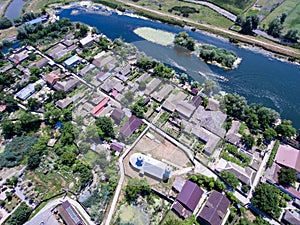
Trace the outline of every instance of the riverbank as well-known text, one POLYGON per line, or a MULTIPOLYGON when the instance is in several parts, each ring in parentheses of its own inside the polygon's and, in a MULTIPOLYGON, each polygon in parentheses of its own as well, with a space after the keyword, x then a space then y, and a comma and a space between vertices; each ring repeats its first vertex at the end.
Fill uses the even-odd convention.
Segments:
POLYGON ((0 6, 0 17, 3 17, 4 16, 7 9, 10 4, 13 0, 3 0, 5 1, 1 1, 0 6))

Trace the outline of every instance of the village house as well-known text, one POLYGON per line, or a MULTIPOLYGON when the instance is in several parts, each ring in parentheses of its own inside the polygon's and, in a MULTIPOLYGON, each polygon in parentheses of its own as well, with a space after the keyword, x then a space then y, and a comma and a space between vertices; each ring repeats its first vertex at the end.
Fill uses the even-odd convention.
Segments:
POLYGON ((223 224, 223 221, 227 220, 229 213, 230 200, 221 193, 214 190, 210 193, 210 194, 205 204, 202 208, 197 218, 197 219, 201 224, 208 225, 219 225, 223 224))
POLYGON ((67 66, 73 66, 79 63, 80 61, 81 63, 82 58, 77 55, 75 55, 71 57, 64 61, 64 65, 67 66))
POLYGON ((189 218, 192 214, 195 214, 198 210, 200 206, 201 202, 200 200, 203 196, 204 192, 198 185, 188 180, 184 184, 182 188, 172 206, 172 210, 173 210, 181 217, 185 219, 189 218))
POLYGON ((60 78, 57 74, 51 73, 47 74, 45 77, 45 81, 51 86, 53 86, 56 82, 60 80, 60 78))
POLYGON ((56 90, 62 90, 66 92, 67 93, 74 89, 80 82, 78 79, 74 78, 70 78, 70 79, 63 81, 59 81, 54 84, 53 88, 56 90))
POLYGON ((31 83, 26 86, 18 92, 16 93, 16 97, 17 97, 22 100, 24 101, 25 100, 30 97, 30 96, 36 92, 35 86, 39 84, 39 85, 43 86, 45 85, 45 81, 44 81, 40 79, 41 80, 36 81, 35 83, 31 83))
POLYGON ((143 123, 143 121, 135 116, 133 116, 135 115, 131 116, 129 120, 120 128, 120 134, 125 138, 127 138, 131 136, 143 123))
POLYGON ((80 40, 79 42, 81 46, 81 47, 85 47, 90 46, 94 43, 94 37, 91 35, 87 35, 87 36, 80 40))
POLYGON ((73 99, 69 97, 63 99, 61 99, 57 101, 56 101, 55 105, 60 108, 62 109, 67 108, 72 102, 73 104, 73 99))
POLYGON ((59 214, 62 219, 66 224, 67 225, 86 225, 86 224, 83 220, 79 214, 69 202, 70 201, 65 201, 60 205, 58 206, 57 210, 59 214))
POLYGON ((125 112, 121 109, 120 108, 116 108, 112 111, 111 115, 112 119, 116 122, 115 123, 119 124, 125 116, 125 112))
POLYGON ((231 127, 228 131, 226 135, 226 141, 229 143, 237 146, 240 142, 242 137, 242 135, 238 133, 239 131, 239 127, 240 129, 241 123, 238 121, 232 121, 232 123, 231 127))

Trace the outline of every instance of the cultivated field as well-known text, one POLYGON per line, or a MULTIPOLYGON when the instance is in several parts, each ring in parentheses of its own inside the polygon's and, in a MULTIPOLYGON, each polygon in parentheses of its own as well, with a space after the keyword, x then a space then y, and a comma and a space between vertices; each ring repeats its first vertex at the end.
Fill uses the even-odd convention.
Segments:
POLYGON ((261 23, 261 26, 265 26, 267 28, 269 23, 277 17, 280 17, 282 13, 286 12, 288 15, 283 25, 285 31, 292 28, 300 30, 300 16, 299 12, 300 8, 300 4, 299 0, 286 0, 275 9, 267 16, 265 17, 261 23))

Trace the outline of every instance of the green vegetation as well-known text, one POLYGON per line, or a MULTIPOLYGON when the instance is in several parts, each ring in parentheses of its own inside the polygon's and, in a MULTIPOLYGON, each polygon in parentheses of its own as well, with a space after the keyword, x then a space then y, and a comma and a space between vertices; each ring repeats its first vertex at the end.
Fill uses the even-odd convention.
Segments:
POLYGON ((213 177, 208 177, 202 174, 200 174, 194 175, 196 174, 189 176, 189 179, 193 182, 197 184, 201 187, 208 191, 213 190, 221 191, 221 192, 225 190, 226 186, 223 182, 218 179, 215 180, 213 177))
POLYGON ((179 13, 178 14, 184 17, 189 17, 189 14, 198 13, 199 13, 199 10, 195 9, 194 7, 186 6, 175 6, 171 8, 167 11, 171 13, 173 12, 171 11, 175 11, 179 13))
POLYGON ((246 9, 255 3, 255 0, 207 0, 207 1, 217 5, 235 14, 239 14, 243 13, 246 9))
POLYGON ((24 224, 29 216, 31 212, 31 209, 24 203, 23 203, 15 210, 6 222, 6 224, 11 225, 15 225, 24 224))
POLYGON ((279 173, 278 180, 280 184, 291 186, 292 185, 297 181, 297 173, 294 169, 288 168, 281 168, 279 173))
POLYGON ((276 155, 278 149, 280 144, 280 142, 281 141, 277 140, 276 141, 271 152, 269 159, 267 163, 267 166, 270 167, 272 166, 276 155))
POLYGON ((199 57, 203 60, 207 62, 216 62, 227 68, 232 68, 234 65, 234 63, 237 59, 237 57, 235 53, 231 51, 227 51, 226 49, 220 48, 214 46, 208 45, 199 45, 199 57))
POLYGON ((5 29, 6 29, 12 26, 12 22, 6 17, 1 17, 0 20, 0 30, 5 29))
POLYGON ((292 127, 292 122, 288 120, 283 120, 275 129, 276 133, 277 131, 278 136, 282 138, 283 139, 290 138, 296 135, 296 129, 292 127))
POLYGON ((277 188, 272 185, 265 183, 260 183, 255 189, 255 191, 251 200, 252 205, 270 216, 274 218, 278 218, 280 215, 281 211, 281 207, 285 205, 286 201, 282 192, 277 188))
POLYGON ((236 224, 239 225, 271 225, 268 221, 264 219, 260 216, 257 216, 253 222, 252 222, 245 217, 239 220, 240 221, 236 224))
POLYGON ((144 117, 144 113, 147 112, 148 108, 145 104, 145 101, 143 97, 139 97, 136 101, 131 107, 131 112, 132 110, 134 114, 139 117, 144 117))
POLYGON ((20 137, 15 138, 10 142, 6 145, 3 153, 1 153, 0 162, 0 168, 7 167, 13 167, 20 164, 21 162, 30 150, 30 149, 36 142, 36 138, 35 138, 24 136, 20 137))
POLYGON ((257 133, 257 130, 260 129, 264 130, 268 128, 274 128, 275 124, 279 117, 279 114, 275 111, 271 109, 264 107, 259 104, 251 104, 249 107, 245 98, 240 96, 237 94, 226 94, 221 101, 221 104, 224 112, 230 116, 246 122, 246 125, 250 128, 252 132, 257 133))
POLYGON ((194 51, 195 49, 195 41, 191 38, 189 36, 186 32, 181 32, 176 35, 174 40, 174 44, 185 47, 186 48, 191 51, 194 51))
POLYGON ((103 141, 104 138, 105 140, 107 139, 114 138, 115 136, 115 135, 111 119, 108 117, 99 117, 96 121, 96 125, 98 128, 98 133, 100 137, 103 141))
POLYGON ((240 32, 244 34, 249 34, 249 35, 253 34, 253 30, 257 29, 259 22, 259 17, 256 15, 249 15, 251 16, 247 16, 245 19, 240 16, 238 16, 236 20, 236 24, 241 26, 241 30, 240 32))
POLYGON ((243 153, 239 152, 236 146, 229 144, 227 145, 226 145, 220 155, 220 157, 224 158, 225 160, 233 162, 243 167, 249 166, 251 160, 250 157, 249 157, 243 153))
POLYGON ((229 171, 223 170, 225 171, 220 172, 220 174, 219 174, 225 181, 227 183, 232 187, 235 188, 237 188, 239 184, 239 180, 238 179, 234 174, 229 171))
POLYGON ((146 179, 145 178, 141 179, 137 178, 132 178, 131 180, 130 178, 125 188, 126 198, 129 202, 135 201, 140 195, 144 196, 149 194, 151 191, 151 189, 146 179))
POLYGON ((282 24, 284 31, 287 31, 289 29, 296 29, 300 30, 299 16, 298 11, 299 13, 300 4, 298 0, 286 0, 272 11, 269 15, 265 17, 261 23, 261 26, 266 28, 267 29, 268 29, 269 24, 277 18, 281 17, 283 13, 287 13, 287 15, 283 23, 282 24))
MULTIPOLYGON (((38 24, 34 26, 30 24, 25 24, 18 28, 18 32, 17 39, 22 41, 25 45, 26 44, 34 46, 41 45, 46 45, 53 42, 56 39, 64 37, 68 32, 73 31, 74 31, 74 28, 71 23, 69 19, 64 18, 54 23, 49 24, 49 25, 44 27, 42 24, 38 24)), ((86 34, 87 30, 88 29, 86 25, 79 25, 77 26, 76 27, 75 36, 77 37, 81 37, 86 34)))
POLYGON ((168 67, 161 63, 157 64, 154 68, 153 75, 155 76, 169 79, 174 77, 175 75, 175 71, 171 68, 168 67))

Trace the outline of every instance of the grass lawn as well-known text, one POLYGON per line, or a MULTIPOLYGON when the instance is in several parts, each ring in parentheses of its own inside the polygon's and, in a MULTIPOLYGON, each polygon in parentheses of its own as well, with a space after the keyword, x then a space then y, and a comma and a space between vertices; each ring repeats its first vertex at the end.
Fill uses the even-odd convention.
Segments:
POLYGON ((4 207, 6 210, 6 211, 11 212, 19 203, 20 199, 15 195, 13 195, 12 200, 8 202, 7 199, 4 207))
MULTIPOLYGON (((168 10, 175 6, 187 6, 192 7, 200 11, 198 12, 200 13, 190 13, 188 18, 192 19, 192 20, 209 24, 216 26, 225 28, 229 28, 233 23, 229 20, 218 13, 209 8, 205 6, 200 5, 191 3, 183 2, 176 0, 167 0, 159 2, 158 1, 150 0, 138 0, 140 1, 134 3, 136 4, 167 13, 169 13, 168 10), (161 9, 160 7, 159 5, 161 5, 161 9)), ((176 13, 174 10, 172 14, 176 13)), ((131 2, 133 1, 129 1, 127 2, 131 2)))
POLYGON ((241 14, 256 2, 256 0, 207 0, 207 1, 219 6, 237 15, 241 14))
POLYGON ((299 11, 300 9, 300 4, 299 0, 286 0, 274 10, 267 16, 263 19, 261 23, 261 27, 264 26, 267 28, 269 23, 277 17, 280 17, 282 13, 286 12, 287 14, 288 12, 288 18, 287 16, 286 20, 283 25, 285 29, 296 28, 300 29, 300 15, 299 11))
POLYGON ((92 167, 99 156, 98 155, 98 154, 90 150, 85 154, 84 155, 83 160, 86 162, 92 167))

